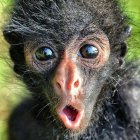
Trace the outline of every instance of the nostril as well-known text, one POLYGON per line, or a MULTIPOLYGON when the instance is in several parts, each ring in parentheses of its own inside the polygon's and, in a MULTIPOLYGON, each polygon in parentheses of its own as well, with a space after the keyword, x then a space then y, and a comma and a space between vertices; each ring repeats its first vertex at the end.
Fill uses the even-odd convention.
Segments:
POLYGON ((61 87, 60 83, 56 82, 57 87, 60 89, 61 89, 61 87))
POLYGON ((79 80, 77 80, 74 84, 74 85, 76 89, 79 85, 79 80))

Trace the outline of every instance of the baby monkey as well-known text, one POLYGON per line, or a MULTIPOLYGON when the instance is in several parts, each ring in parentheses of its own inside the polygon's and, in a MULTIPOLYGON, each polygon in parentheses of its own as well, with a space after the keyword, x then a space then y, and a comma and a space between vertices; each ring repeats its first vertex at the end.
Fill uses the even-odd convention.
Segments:
POLYGON ((123 59, 127 51, 127 46, 125 42, 130 33, 130 29, 127 23, 127 17, 123 15, 117 0, 16 0, 14 7, 11 13, 11 18, 9 22, 5 27, 3 33, 5 38, 10 45, 10 54, 11 58, 14 63, 14 70, 21 78, 26 85, 31 94, 29 98, 23 101, 13 112, 9 120, 9 140, 96 140, 136 140, 140 139, 140 127, 139 123, 140 119, 140 78, 135 74, 138 70, 137 65, 127 64, 124 66, 123 59))

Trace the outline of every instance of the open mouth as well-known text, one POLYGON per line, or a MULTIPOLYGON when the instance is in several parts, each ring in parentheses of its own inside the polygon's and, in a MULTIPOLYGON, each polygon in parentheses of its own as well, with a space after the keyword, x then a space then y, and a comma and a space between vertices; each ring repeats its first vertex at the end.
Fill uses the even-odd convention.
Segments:
POLYGON ((64 124, 66 128, 73 130, 75 130, 79 128, 80 126, 83 115, 83 111, 77 109, 73 106, 71 105, 67 105, 65 106, 64 106, 60 109, 58 110, 58 114, 61 120, 64 124))
POLYGON ((75 121, 78 114, 78 110, 74 108, 74 107, 70 105, 66 105, 64 109, 63 110, 64 113, 70 121, 75 121))

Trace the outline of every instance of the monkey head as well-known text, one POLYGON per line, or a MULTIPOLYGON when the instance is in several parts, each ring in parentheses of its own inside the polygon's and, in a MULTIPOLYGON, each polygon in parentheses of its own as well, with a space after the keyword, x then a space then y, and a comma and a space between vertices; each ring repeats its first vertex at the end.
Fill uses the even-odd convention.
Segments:
POLYGON ((76 1, 70 0, 38 0, 40 1, 32 0, 25 1, 23 0, 17 0, 16 5, 13 10, 10 22, 5 28, 4 33, 5 38, 10 44, 10 54, 14 64, 14 70, 22 77, 28 88, 32 93, 35 98, 43 98, 49 106, 51 115, 65 128, 74 132, 80 132, 86 129, 89 124, 90 120, 94 114, 94 109, 96 105, 101 97, 100 95, 105 93, 102 90, 106 83, 110 78, 115 69, 119 68, 122 58, 125 54, 126 50, 126 45, 123 44, 124 40, 129 33, 127 27, 127 31, 124 21, 124 17, 122 17, 116 1, 104 0, 99 1, 95 0, 85 0, 87 1, 80 0, 76 1))

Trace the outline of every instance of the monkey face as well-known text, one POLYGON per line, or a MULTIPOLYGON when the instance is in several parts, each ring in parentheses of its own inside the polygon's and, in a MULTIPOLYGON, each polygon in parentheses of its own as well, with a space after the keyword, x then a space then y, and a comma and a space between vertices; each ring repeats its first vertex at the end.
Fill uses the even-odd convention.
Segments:
POLYGON ((54 115, 54 117, 58 118, 61 123, 68 129, 72 131, 80 132, 86 128, 90 120, 91 115, 93 112, 93 108, 96 102, 98 96, 106 79, 102 77, 102 70, 107 64, 109 58, 110 52, 109 42, 106 36, 103 32, 98 30, 92 34, 83 37, 83 35, 75 36, 68 42, 62 45, 62 43, 58 48, 58 44, 52 46, 46 42, 27 41, 24 50, 25 58, 28 68, 38 74, 42 75, 43 83, 45 88, 44 93, 51 103, 50 107, 54 115))
POLYGON ((45 101, 49 117, 53 116, 53 127, 57 126, 56 130, 63 128, 62 127, 71 132, 82 133, 91 123, 90 119, 94 118, 99 114, 95 112, 99 110, 97 108, 101 96, 104 92, 105 85, 108 84, 108 79, 111 74, 116 71, 119 66, 118 63, 125 54, 126 50, 126 46, 121 47, 121 44, 130 32, 124 30, 125 23, 124 19, 121 15, 121 13, 116 1, 106 0, 76 0, 78 1, 70 0, 18 0, 13 10, 10 22, 5 29, 4 34, 5 38, 11 46, 10 49, 10 54, 14 64, 14 71, 21 76, 34 97, 38 100, 38 104, 42 107, 45 101), (115 48, 116 45, 120 46, 115 48))

